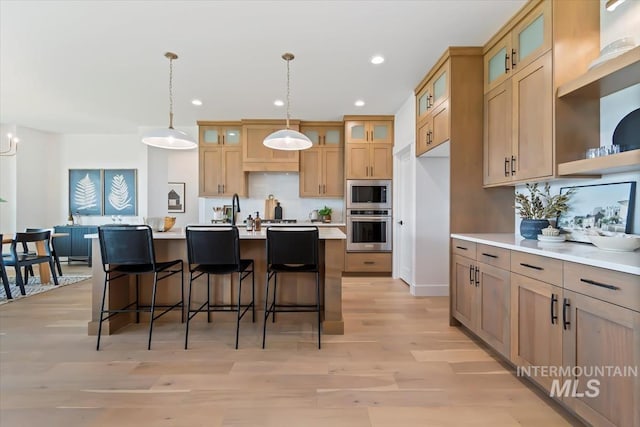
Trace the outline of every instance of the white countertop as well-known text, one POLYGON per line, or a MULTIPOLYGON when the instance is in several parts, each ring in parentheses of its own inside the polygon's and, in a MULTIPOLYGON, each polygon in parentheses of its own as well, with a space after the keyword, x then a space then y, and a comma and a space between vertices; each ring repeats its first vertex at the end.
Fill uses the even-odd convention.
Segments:
POLYGON ((615 252, 602 250, 591 244, 573 242, 549 243, 536 240, 525 239, 518 235, 507 233, 488 233, 484 234, 451 234, 451 237, 474 242, 537 255, 598 267, 619 271, 636 275, 640 275, 640 251, 628 252, 615 252))
MULTIPOLYGON (((319 227, 319 240, 345 240, 347 235, 334 225, 334 227, 325 226, 323 227, 319 227)), ((184 228, 174 228, 167 232, 153 232, 154 239, 162 240, 181 239, 186 239, 186 236, 184 228)), ((263 227, 260 232, 249 232, 244 228, 238 227, 240 240, 266 240, 266 227, 263 227)), ((98 238, 97 232, 92 234, 86 234, 84 238, 98 238)), ((306 225, 298 223, 293 226, 306 225)), ((287 226, 277 224, 273 226, 287 226)))

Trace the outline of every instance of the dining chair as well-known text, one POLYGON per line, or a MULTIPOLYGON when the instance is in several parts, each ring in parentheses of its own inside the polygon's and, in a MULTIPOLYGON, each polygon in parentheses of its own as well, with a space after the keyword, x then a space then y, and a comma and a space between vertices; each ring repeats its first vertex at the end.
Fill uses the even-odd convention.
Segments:
MULTIPOLYGON (((63 276, 61 267, 60 262, 56 253, 55 248, 54 238, 52 236, 49 243, 51 255, 52 255, 58 272, 58 276, 63 276)), ((28 284, 29 273, 33 278, 34 274, 33 269, 30 265, 25 271, 25 284, 28 284)), ((28 232, 36 232, 50 230, 48 231, 54 232, 50 229, 42 228, 26 228, 25 231, 28 232)), ((29 250, 27 243, 23 243, 23 252, 27 253, 29 250)))
POLYGON ((173 309, 180 308, 182 312, 181 320, 184 319, 183 261, 180 259, 158 262, 155 254, 152 230, 148 225, 106 225, 98 227, 98 231, 103 269, 105 275, 101 306, 96 350, 99 350, 103 322, 120 313, 136 313, 136 322, 139 323, 141 311, 150 313, 150 319, 147 350, 151 350, 151 345, 154 322, 159 318, 173 309), (116 286, 119 282, 111 283, 115 280, 135 274, 135 301, 120 308, 111 308, 105 309, 105 301, 109 286, 116 286), (156 299, 158 282, 177 274, 180 276, 180 300, 173 304, 157 304, 156 299), (153 274, 153 283, 151 305, 141 305, 139 296, 140 290, 139 277, 144 274, 153 274), (156 308, 165 309, 156 315, 156 308))
POLYGON ((50 230, 35 232, 17 232, 11 243, 9 257, 3 257, 3 262, 5 266, 13 266, 15 269, 16 283, 19 287, 22 295, 26 295, 23 279, 21 272, 23 268, 29 267, 37 264, 48 263, 51 271, 54 284, 58 285, 57 275, 55 269, 54 261, 50 249, 49 243, 51 231, 50 230), (25 252, 21 249, 30 243, 35 244, 41 242, 44 249, 44 254, 40 254, 31 252, 25 252), (17 248, 20 247, 20 252, 17 248))
POLYGON ((265 348, 267 320, 272 314, 272 322, 275 322, 275 312, 317 312, 318 338, 318 348, 321 349, 321 320, 320 297, 320 277, 318 247, 319 239, 319 232, 317 226, 311 227, 267 227, 267 240, 266 244, 267 264, 264 318, 262 348, 265 348), (306 273, 315 274, 316 282, 316 304, 277 304, 278 275, 287 273, 306 273), (273 298, 269 304, 269 284, 273 277, 273 298))
MULTIPOLYGON (((9 259, 10 255, 2 253, 0 249, 0 278, 2 281, 5 292, 7 299, 12 299, 12 295, 11 292, 4 262, 5 258, 9 259)), ((0 243, 3 239, 3 234, 0 233, 0 243)))
POLYGON ((238 350, 240 321, 250 308, 252 312, 252 322, 255 322, 255 290, 254 259, 240 259, 240 245, 238 228, 231 226, 202 226, 194 225, 186 227, 186 237, 189 268, 190 273, 185 340, 185 350, 187 350, 190 321, 197 313, 207 312, 207 321, 211 323, 211 312, 218 311, 237 312, 235 347, 238 350), (232 275, 238 273, 238 282, 237 303, 211 303, 211 276, 232 275), (192 288, 194 281, 206 274, 207 298, 198 308, 190 308, 193 294, 192 288), (242 282, 251 275, 251 302, 242 304, 242 282))

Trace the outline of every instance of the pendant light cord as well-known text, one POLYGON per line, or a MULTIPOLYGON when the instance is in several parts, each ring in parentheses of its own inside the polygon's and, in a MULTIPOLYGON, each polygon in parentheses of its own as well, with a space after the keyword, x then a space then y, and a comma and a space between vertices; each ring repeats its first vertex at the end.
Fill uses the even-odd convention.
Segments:
POLYGON ((179 57, 174 53, 168 52, 164 54, 169 60, 169 118, 169 129, 173 129, 173 98, 172 91, 173 69, 173 61, 179 57))
POLYGON ((281 56, 287 63, 287 85, 286 102, 287 106, 286 125, 286 129, 290 128, 289 122, 290 120, 290 61, 296 57, 291 53, 286 53, 281 56))

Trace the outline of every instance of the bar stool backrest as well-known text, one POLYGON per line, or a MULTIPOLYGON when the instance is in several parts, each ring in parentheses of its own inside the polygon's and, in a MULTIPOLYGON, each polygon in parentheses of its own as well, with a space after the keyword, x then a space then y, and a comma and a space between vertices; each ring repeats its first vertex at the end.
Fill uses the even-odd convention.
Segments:
POLYGON ((188 257, 188 261, 190 265, 200 264, 203 265, 234 265, 239 266, 240 262, 240 256, 239 233, 237 227, 225 226, 190 225, 186 227, 186 234, 188 257))
POLYGON ((98 230, 103 268, 107 271, 105 266, 109 264, 126 265, 143 265, 148 264, 152 272, 155 268, 155 256, 152 231, 148 225, 110 225, 98 227, 98 230))
POLYGON ((317 266, 319 262, 318 259, 318 248, 319 232, 317 227, 269 227, 267 230, 267 264, 284 264, 295 265, 300 264, 317 266))

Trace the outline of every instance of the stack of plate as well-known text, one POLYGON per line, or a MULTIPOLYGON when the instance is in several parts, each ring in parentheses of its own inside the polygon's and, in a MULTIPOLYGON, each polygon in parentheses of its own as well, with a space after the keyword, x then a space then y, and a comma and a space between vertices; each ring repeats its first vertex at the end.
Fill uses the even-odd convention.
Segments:
POLYGON ((547 236, 540 234, 537 237, 539 241, 543 242, 552 243, 557 243, 564 242, 565 240, 565 235, 551 236, 547 236))

